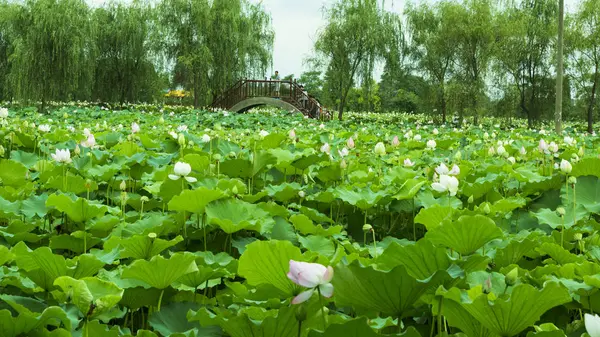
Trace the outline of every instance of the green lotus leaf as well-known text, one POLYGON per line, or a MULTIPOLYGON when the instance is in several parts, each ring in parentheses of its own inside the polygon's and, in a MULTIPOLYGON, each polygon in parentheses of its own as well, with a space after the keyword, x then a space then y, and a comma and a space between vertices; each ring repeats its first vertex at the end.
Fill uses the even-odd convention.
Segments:
POLYGON ((243 229, 251 229, 257 231, 261 231, 262 224, 274 221, 269 218, 267 213, 254 204, 252 204, 236 199, 228 199, 224 200, 218 200, 213 202, 206 206, 205 210, 207 217, 207 223, 219 226, 225 233, 230 234, 234 233, 243 229))
POLYGON ((349 204, 357 207, 364 211, 369 209, 375 206, 380 200, 384 198, 385 193, 381 192, 374 192, 369 188, 364 188, 358 191, 350 189, 347 187, 340 187, 335 189, 334 195, 338 198, 345 202, 349 204))
POLYGON ((401 200, 405 200, 412 199, 420 191, 421 187, 425 185, 428 181, 416 179, 409 179, 402 183, 397 191, 393 196, 394 199, 401 200))
POLYGON ((14 246, 11 250, 15 257, 14 259, 20 271, 42 288, 48 291, 53 289, 54 280, 58 277, 68 275, 67 265, 64 257, 59 255, 54 255, 49 247, 41 247, 33 251, 21 242, 14 246))
POLYGON ((532 239, 526 238, 521 241, 513 240, 506 246, 502 248, 496 250, 495 262, 498 267, 504 267, 508 266, 512 264, 516 264, 524 257, 531 252, 537 247, 539 243, 532 239))
POLYGON ((194 337, 198 336, 209 337, 217 337, 222 335, 220 329, 217 327, 201 327, 197 321, 193 320, 188 320, 186 316, 188 312, 199 309, 200 305, 187 302, 189 303, 173 303, 164 307, 158 312, 154 312, 149 318, 149 323, 152 328, 163 336, 179 336, 194 337))
POLYGON ((434 229, 442 224, 446 220, 451 219, 453 210, 450 206, 444 206, 437 204, 433 206, 428 208, 422 208, 419 212, 414 219, 415 223, 423 224, 428 230, 434 229))
POLYGON ((58 278, 54 281, 54 285, 59 287, 62 291, 58 296, 59 301, 63 302, 70 301, 75 304, 84 316, 90 318, 98 316, 110 310, 119 303, 123 295, 123 290, 110 282, 104 281, 94 277, 88 277, 77 280, 68 276, 63 276, 58 278))
POLYGON ((375 337, 394 336, 417 337, 421 337, 421 335, 414 327, 410 327, 407 331, 401 334, 387 335, 380 334, 374 331, 369 325, 366 318, 357 318, 359 319, 350 320, 342 324, 330 324, 324 332, 320 332, 313 330, 309 333, 308 337, 375 337))
POLYGON ((559 245, 554 243, 545 242, 535 249, 542 255, 548 255, 559 264, 563 265, 570 263, 583 263, 586 259, 582 256, 573 254, 559 245))
POLYGON ((442 270, 446 270, 451 266, 451 261, 446 249, 441 247, 435 247, 428 239, 421 239, 413 245, 409 245, 403 246, 397 243, 391 243, 377 259, 376 262, 378 267, 390 270, 399 265, 403 265, 410 276, 418 280, 427 279, 436 272, 442 270))
MULTIPOLYGON (((462 295, 460 290, 453 288, 444 294, 444 303, 450 301, 457 302, 461 306, 442 305, 442 312, 448 319, 449 324, 463 329, 467 326, 475 326, 478 321, 494 335, 511 337, 515 336, 538 321, 545 312, 559 305, 571 302, 571 296, 566 288, 554 282, 547 282, 543 289, 539 290, 528 284, 520 284, 514 287, 510 296, 502 296, 491 302, 486 294, 482 294, 471 300, 462 295), (471 317, 465 316, 458 308, 464 309, 471 317), (471 324, 466 325, 467 321, 471 324)), ((470 336, 482 336, 478 333, 466 331, 462 330, 470 336)))
POLYGON ((20 215, 21 205, 21 201, 18 201, 12 202, 3 198, 4 197, 0 196, 0 217, 7 218, 11 218, 15 216, 19 216, 20 215))
POLYGON ((21 213, 29 218, 35 217, 33 216, 44 217, 47 213, 46 202, 49 195, 45 193, 40 195, 33 195, 26 199, 22 201, 21 206, 21 213))
POLYGON ((538 219, 539 223, 547 225, 553 228, 553 229, 562 228, 568 229, 575 225, 579 221, 588 217, 590 213, 582 205, 578 205, 575 211, 575 217, 573 214, 573 207, 569 207, 565 208, 565 212, 564 219, 558 215, 555 210, 551 210, 546 208, 542 209, 535 213, 531 213, 534 217, 538 219))
POLYGON ((295 160, 291 163, 291 165, 301 171, 305 170, 312 165, 313 165, 320 162, 328 160, 328 157, 324 154, 309 154, 311 155, 304 156, 295 160))
POLYGON ((270 185, 265 187, 265 191, 269 194, 268 195, 281 202, 287 202, 292 199, 299 198, 298 193, 302 190, 302 186, 295 182, 293 183, 284 183, 277 185, 270 185))
POLYGON ((94 237, 89 233, 85 233, 82 231, 75 231, 69 235, 65 234, 52 236, 50 239, 50 243, 49 247, 55 250, 61 249, 62 250, 68 250, 80 254, 84 253, 84 245, 87 250, 93 247, 100 243, 102 240, 94 237), (86 239, 84 244, 84 234, 86 239))
POLYGON ((48 180, 44 186, 46 189, 50 189, 59 190, 63 192, 70 192, 74 194, 81 194, 88 191, 88 186, 90 191, 96 191, 98 188, 98 184, 92 181, 89 186, 87 180, 80 176, 67 173, 66 184, 63 183, 63 176, 56 176, 52 177, 48 180))
POLYGON ((200 188, 192 190, 185 190, 179 195, 173 197, 168 204, 169 210, 176 211, 186 211, 186 212, 203 214, 207 205, 211 202, 220 199, 226 195, 221 190, 209 189, 201 186, 200 188))
POLYGON ((251 160, 245 159, 237 158, 235 159, 230 159, 223 162, 219 164, 220 166, 220 172, 228 176, 233 177, 247 179, 252 177, 253 168, 251 160))
POLYGON ((330 258, 334 255, 335 251, 335 246, 332 240, 328 238, 321 236, 310 235, 306 237, 299 237, 298 240, 303 248, 311 252, 316 252, 328 258, 330 258))
POLYGON ((273 286, 289 296, 294 295, 300 288, 290 281, 286 275, 289 271, 289 260, 304 261, 299 248, 293 246, 290 242, 284 241, 270 240, 272 241, 257 241, 247 245, 245 250, 239 260, 238 274, 246 279, 248 283, 253 286, 257 286, 263 284, 268 284, 273 286))
POLYGON ((24 184, 27 179, 27 175, 28 169, 22 164, 16 161, 8 159, 0 159, 0 183, 7 186, 11 186, 18 187, 24 184))
POLYGON ((209 168, 210 164, 210 160, 208 156, 207 155, 193 154, 188 154, 184 156, 184 162, 190 164, 190 165, 194 171, 199 172, 203 172, 207 170, 209 168))
POLYGON ((55 207, 58 211, 66 213, 70 219, 78 223, 84 223, 94 218, 103 216, 108 210, 107 206, 91 202, 84 198, 77 198, 79 197, 71 198, 64 194, 51 194, 46 201, 46 207, 55 207))
POLYGON ((178 236, 171 240, 166 240, 156 237, 151 237, 148 235, 135 235, 128 238, 122 238, 114 236, 108 239, 104 244, 104 249, 109 251, 121 247, 120 258, 149 259, 154 256, 159 254, 165 250, 183 241, 182 237, 178 236))
POLYGON ((412 277, 402 264, 389 271, 382 271, 376 270, 371 267, 363 267, 356 261, 349 265, 339 264, 335 267, 335 275, 332 281, 335 290, 334 299, 337 306, 342 307, 348 306, 363 312, 374 312, 401 318, 410 315, 413 305, 427 292, 436 288, 451 277, 446 271, 437 271, 430 278, 419 280, 412 277))
MULTIPOLYGON (((573 190, 569 185, 568 192, 565 185, 561 190, 561 198, 566 210, 570 208, 572 209, 573 201, 582 206, 588 211, 592 213, 600 213, 600 179, 596 176, 583 176, 578 178, 575 187, 575 200, 573 198, 573 190)), ((566 213, 564 218, 567 218, 566 213)))
MULTIPOLYGON (((71 322, 64 310, 56 306, 47 307, 42 313, 22 313, 14 318, 9 310, 0 310, 0 329, 3 337, 35 336, 36 332, 41 334, 55 329, 61 325, 65 327, 67 332, 71 329, 71 322)), ((60 334, 56 334, 57 337, 69 336, 69 334, 60 334)), ((57 329, 64 331, 63 329, 57 329)))
POLYGON ((11 153, 11 159, 22 164, 28 168, 29 169, 33 168, 39 159, 38 155, 35 153, 26 152, 21 150, 13 150, 11 153))
POLYGON ((572 165, 572 170, 571 175, 576 177, 589 176, 595 176, 600 178, 600 158, 584 158, 572 165))
POLYGON ((247 313, 243 313, 233 316, 226 317, 224 314, 216 314, 204 308, 197 311, 188 313, 188 320, 193 321, 199 321, 202 326, 219 326, 228 335, 232 337, 281 336, 297 336, 298 324, 295 315, 296 307, 283 307, 276 312, 276 316, 269 315, 260 320, 250 318, 247 313))
POLYGON ((141 281, 152 287, 159 289, 164 289, 168 287, 182 276, 193 272, 198 271, 194 254, 186 252, 184 253, 175 253, 168 259, 158 255, 154 256, 150 261, 142 260, 136 260, 128 266, 124 268, 122 275, 123 279, 133 279, 141 281))
POLYGON ((497 227, 493 220, 487 217, 480 215, 474 216, 462 216, 457 220, 450 223, 445 223, 440 226, 428 231, 425 237, 435 244, 444 246, 452 249, 464 255, 471 254, 492 240, 504 237, 501 229, 497 227))

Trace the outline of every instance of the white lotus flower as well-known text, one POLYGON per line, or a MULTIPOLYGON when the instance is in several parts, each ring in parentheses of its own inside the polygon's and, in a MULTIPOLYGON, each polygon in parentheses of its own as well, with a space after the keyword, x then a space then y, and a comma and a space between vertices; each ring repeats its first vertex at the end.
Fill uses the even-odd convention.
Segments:
POLYGON ((592 315, 586 313, 584 317, 585 319, 585 327, 587 332, 590 336, 591 337, 600 337, 600 318, 597 314, 592 315))
POLYGON ((321 152, 329 154, 330 152, 330 145, 327 143, 325 143, 320 149, 321 152))
POLYGON ((269 131, 268 133, 266 130, 262 130, 259 132, 259 136, 262 138, 263 138, 269 135, 269 131))
POLYGON ((520 155, 525 156, 527 153, 526 149, 522 146, 520 150, 519 151, 520 155))
POLYGON ((375 147, 374 149, 374 153, 378 155, 382 156, 386 154, 386 151, 385 146, 383 142, 378 142, 375 147))
POLYGON ((319 127, 319 129, 324 129, 325 127, 325 125, 324 124, 320 124, 319 127))
POLYGON ((408 139, 412 138, 413 134, 412 130, 410 130, 404 134, 404 138, 408 139))
POLYGON ((209 135, 205 134, 202 137, 202 141, 205 143, 207 143, 211 141, 211 137, 209 135))
POLYGON ((91 132, 89 128, 84 128, 83 133, 84 136, 87 137, 91 134, 91 132))
POLYGON ((549 149, 548 145, 544 139, 541 139, 539 142, 538 148, 540 152, 548 153, 548 149, 549 149))
POLYGON ((180 132, 184 132, 188 131, 188 126, 186 125, 180 125, 179 127, 178 125, 177 131, 180 132))
POLYGON ((460 174, 460 169, 455 163, 452 168, 448 174, 450 175, 454 175, 455 176, 460 174))
POLYGON ((496 153, 499 155, 503 155, 507 152, 506 151, 503 145, 499 145, 496 150, 496 153))
POLYGON ((339 154, 342 158, 349 155, 349 150, 345 147, 340 151, 339 149, 338 152, 339 154))
POLYGON ((432 132, 434 135, 438 135, 439 133, 438 129, 436 128, 434 128, 432 132))
POLYGON ((576 143, 575 139, 573 137, 565 136, 564 139, 564 143, 568 145, 572 145, 576 143))
POLYGON ((347 147, 351 149, 355 147, 355 143, 352 137, 350 137, 347 141, 347 147))
POLYGON ((495 155, 495 149, 492 145, 488 150, 488 155, 491 156, 495 155))
POLYGON ((138 133, 140 130, 140 126, 135 122, 134 121, 131 125, 131 129, 132 133, 138 133))
POLYGON ((176 174, 169 174, 168 177, 172 180, 177 180, 183 177, 188 182, 192 183, 197 181, 197 179, 193 177, 188 177, 188 176, 191 172, 191 167, 189 164, 182 162, 177 162, 174 167, 174 173, 176 174))
POLYGON ((416 164, 409 159, 411 158, 407 158, 403 160, 404 167, 411 167, 415 165, 416 164))
POLYGON ((513 166, 516 162, 516 159, 515 158, 511 156, 512 157, 508 157, 507 159, 513 166))
POLYGON ((439 175, 448 175, 450 171, 450 169, 443 163, 442 163, 437 167, 435 168, 435 172, 439 175))
POLYGON ((431 187, 435 190, 442 193, 447 192, 452 196, 454 196, 457 194, 459 182, 457 178, 452 176, 446 175, 439 175, 439 182, 432 183, 431 187))
POLYGON ((38 130, 42 132, 50 132, 51 128, 50 126, 46 124, 41 124, 43 125, 39 125, 38 130))
POLYGON ((174 131, 170 131, 169 134, 173 139, 177 140, 178 138, 178 134, 175 132, 174 131))
POLYGON ((551 142, 548 146, 548 150, 554 153, 558 152, 559 149, 558 146, 555 142, 551 142))
POLYGON ((413 139, 416 141, 420 141, 422 139, 421 135, 417 134, 418 135, 415 135, 413 139))
POLYGON ((86 140, 81 143, 81 145, 88 148, 92 148, 96 146, 96 142, 95 138, 93 134, 89 134, 86 140))
POLYGON ((293 129, 289 131, 289 137, 291 140, 295 140, 296 138, 296 134, 294 129, 293 129))
POLYGON ((568 174, 572 172, 572 166, 568 161, 563 159, 560 163, 560 169, 563 173, 568 174))
POLYGON ((50 155, 56 162, 61 163, 69 163, 73 160, 71 160, 71 155, 69 149, 59 150, 61 149, 56 149, 55 153, 50 155))
POLYGON ((427 147, 427 148, 431 149, 435 149, 437 145, 437 143, 432 139, 433 140, 428 140, 426 145, 427 147))
POLYGON ((8 109, 6 108, 0 108, 0 119, 4 118, 8 118, 8 109))

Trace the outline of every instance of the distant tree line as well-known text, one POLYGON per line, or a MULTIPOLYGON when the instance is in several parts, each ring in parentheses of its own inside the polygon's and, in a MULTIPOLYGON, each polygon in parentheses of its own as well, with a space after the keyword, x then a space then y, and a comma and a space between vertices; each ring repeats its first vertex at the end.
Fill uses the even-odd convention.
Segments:
POLYGON ((111 2, 99 8, 89 7, 84 0, 28 0, 19 3, 0 0, 0 101, 13 100, 41 102, 41 109, 49 101, 86 100, 123 103, 128 102, 153 102, 165 94, 164 90, 170 87, 181 87, 193 93, 193 104, 198 107, 207 104, 226 87, 240 77, 264 76, 271 63, 273 38, 270 16, 261 5, 244 0, 163 0, 152 6, 135 0, 131 3, 111 2))
MULTIPOLYGON (((556 47, 558 32, 559 5, 557 0, 443 0, 432 3, 424 2, 408 3, 402 16, 384 9, 384 1, 370 0, 338 0, 326 13, 328 25, 321 30, 315 45, 315 56, 309 61, 310 71, 301 75, 301 82, 313 88, 325 104, 336 107, 341 117, 344 110, 427 112, 441 121, 446 121, 451 116, 477 118, 484 115, 526 118, 531 127, 539 121, 553 119, 556 90, 556 47), (379 83, 374 82, 374 64, 383 64, 383 74, 379 83)), ((564 118, 587 119, 590 132, 600 108, 597 98, 600 76, 600 0, 581 0, 574 13, 567 13, 564 34, 565 71, 562 106, 564 118)))

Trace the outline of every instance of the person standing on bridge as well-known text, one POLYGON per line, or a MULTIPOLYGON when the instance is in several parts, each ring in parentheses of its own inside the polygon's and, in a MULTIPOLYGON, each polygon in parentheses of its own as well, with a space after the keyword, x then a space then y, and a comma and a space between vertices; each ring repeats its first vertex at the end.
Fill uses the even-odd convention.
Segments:
POLYGON ((280 96, 280 89, 281 85, 280 80, 281 79, 278 71, 276 70, 274 75, 272 78, 272 80, 277 81, 275 84, 275 96, 278 97, 280 96))

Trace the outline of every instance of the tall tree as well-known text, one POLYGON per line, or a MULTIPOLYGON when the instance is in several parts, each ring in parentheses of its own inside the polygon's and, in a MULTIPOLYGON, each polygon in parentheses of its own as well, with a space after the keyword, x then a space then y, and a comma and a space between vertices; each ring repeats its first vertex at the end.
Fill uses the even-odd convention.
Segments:
POLYGON ((569 43, 573 51, 571 55, 574 71, 579 74, 582 92, 587 91, 587 94, 582 96, 587 97, 587 132, 593 132, 594 114, 594 110, 596 106, 596 97, 598 90, 600 78, 600 0, 584 0, 575 14, 572 21, 572 27, 569 39, 569 43))
POLYGON ((249 76, 262 78, 271 62, 273 36, 270 17, 260 4, 252 4, 247 0, 165 0, 159 5, 162 25, 166 34, 165 44, 162 48, 175 63, 175 71, 174 82, 192 90, 194 94, 194 107, 206 103, 224 90, 239 78, 249 76))
POLYGON ((556 87, 555 120, 555 132, 560 133, 562 128, 561 124, 562 114, 562 106, 563 78, 563 47, 564 25, 564 0, 559 0, 559 11, 558 26, 557 57, 556 56, 557 61, 556 68, 557 70, 556 87))
POLYGON ((20 6, 15 4, 10 4, 0 0, 0 101, 11 97, 10 88, 8 81, 10 70, 10 64, 9 59, 13 51, 13 43, 15 38, 13 21, 17 16, 20 6))
POLYGON ((18 37, 14 42, 14 53, 11 58, 11 67, 10 80, 16 97, 27 100, 32 99, 41 101, 41 110, 44 111, 46 102, 51 99, 65 101, 73 99, 89 97, 90 86, 93 68, 91 55, 94 51, 89 14, 89 8, 83 0, 29 0, 19 13, 15 23, 18 37))
POLYGON ((455 22, 450 28, 451 39, 456 45, 458 66, 456 70, 458 75, 465 85, 466 90, 464 99, 469 103, 468 105, 476 123, 481 110, 480 103, 485 97, 485 80, 488 68, 493 55, 493 48, 495 40, 495 28, 493 24, 493 15, 490 0, 464 0, 463 6, 455 5, 452 11, 448 13, 448 18, 455 22))
POLYGON ((451 73, 455 56, 457 51, 456 47, 456 43, 451 37, 451 28, 455 23, 451 20, 453 12, 457 12, 457 4, 444 1, 432 7, 426 4, 422 4, 416 7, 411 5, 407 8, 406 12, 411 39, 410 50, 412 58, 419 66, 436 89, 435 91, 437 98, 437 106, 442 115, 442 122, 445 123, 447 114, 446 83, 451 73))
POLYGON ((93 14, 96 35, 95 39, 98 52, 95 65, 95 76, 93 92, 93 98, 105 101, 118 102, 122 104, 126 101, 133 102, 140 100, 148 102, 156 91, 156 86, 160 81, 151 58, 152 48, 150 39, 151 35, 152 13, 150 7, 137 1, 128 5, 112 2, 104 7, 97 8, 93 14))
POLYGON ((495 58, 494 64, 497 74, 508 74, 508 78, 512 81, 519 94, 519 106, 522 113, 528 120, 528 125, 530 129, 541 116, 544 109, 542 109, 544 93, 542 89, 544 78, 549 75, 552 46, 553 39, 556 34, 555 26, 557 14, 557 7, 554 0, 523 0, 519 2, 511 2, 497 14, 495 26, 497 30, 494 54, 495 58))
POLYGON ((338 119, 342 119, 349 91, 354 86, 355 80, 363 80, 369 87, 375 61, 382 58, 386 52, 386 44, 394 39, 393 33, 398 31, 389 27, 397 20, 397 16, 385 11, 376 0, 339 0, 326 11, 328 25, 320 33, 314 48, 319 55, 325 59, 327 70, 325 74, 325 90, 330 96, 330 100, 337 102, 338 119))

